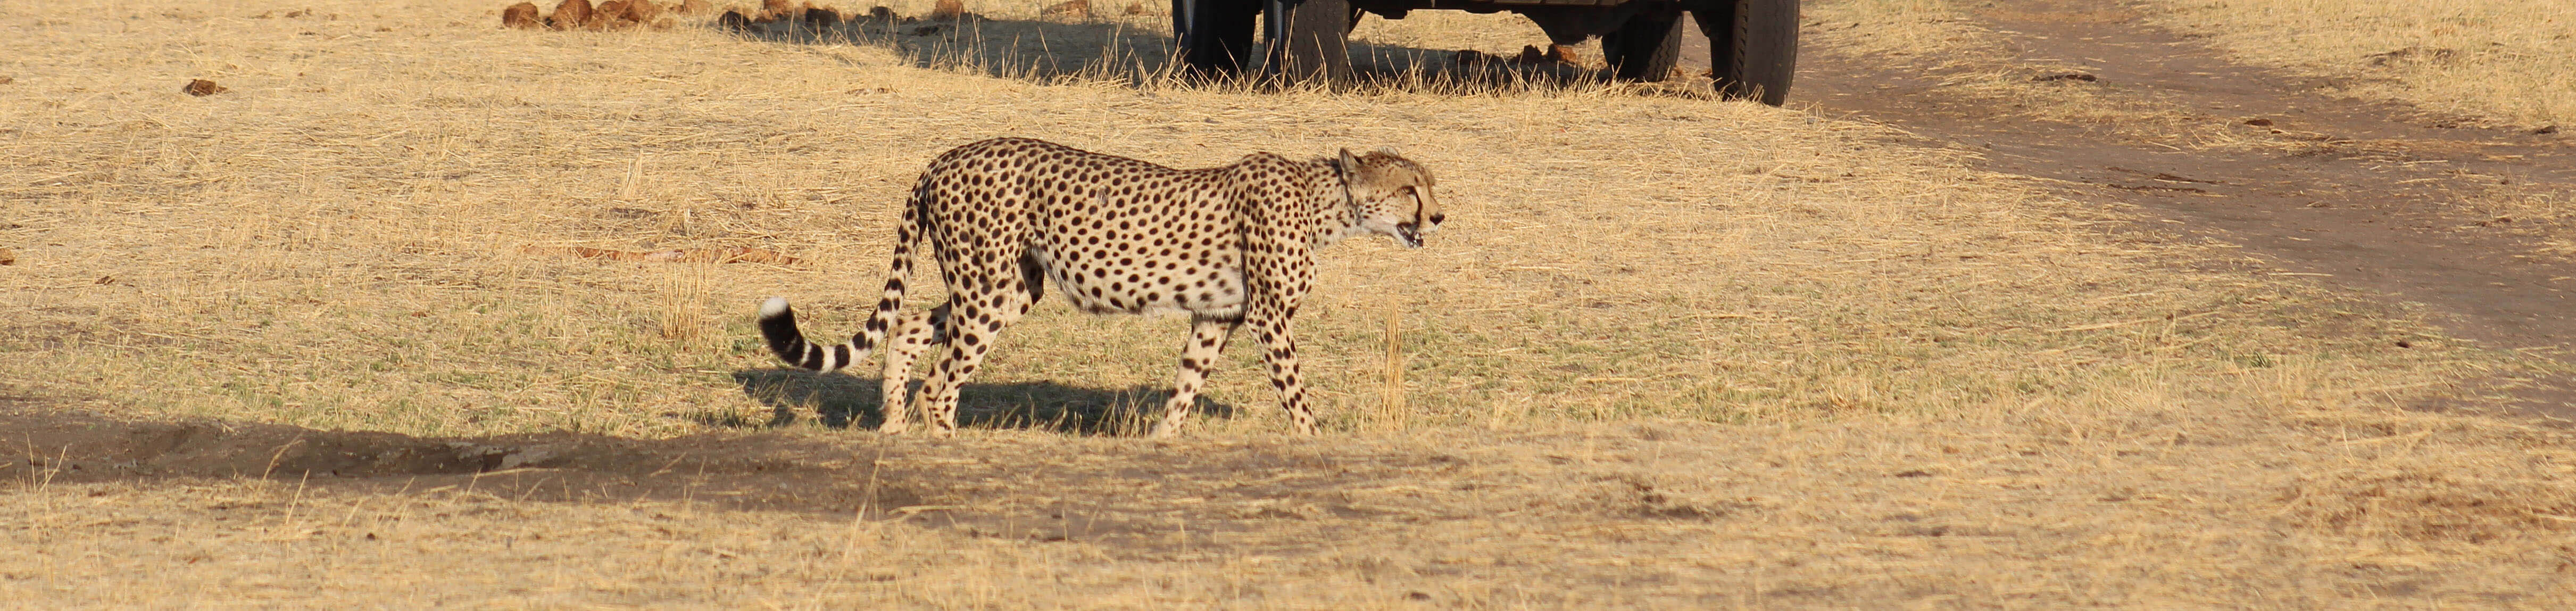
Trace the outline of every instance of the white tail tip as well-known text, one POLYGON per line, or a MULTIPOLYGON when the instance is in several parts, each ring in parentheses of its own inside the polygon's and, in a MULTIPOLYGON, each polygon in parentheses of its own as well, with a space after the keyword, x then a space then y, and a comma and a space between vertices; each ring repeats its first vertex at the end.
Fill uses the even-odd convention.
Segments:
POLYGON ((765 319, 779 316, 787 312, 789 308, 788 300, 783 297, 771 297, 763 302, 759 311, 759 317, 765 319))

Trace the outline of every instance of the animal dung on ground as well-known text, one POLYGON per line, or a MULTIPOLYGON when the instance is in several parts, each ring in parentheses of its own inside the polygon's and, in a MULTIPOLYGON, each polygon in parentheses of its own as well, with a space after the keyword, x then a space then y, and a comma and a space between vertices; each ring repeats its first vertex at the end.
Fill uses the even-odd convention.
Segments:
POLYGON ((533 2, 522 2, 503 9, 501 19, 504 27, 516 29, 537 29, 545 26, 538 7, 533 2))
POLYGON ((183 91, 190 95, 202 97, 224 92, 229 90, 211 80, 201 79, 193 79, 183 87, 183 91))
POLYGON ((536 255, 555 255, 621 261, 701 263, 761 263, 783 265, 801 263, 801 259, 770 250, 742 247, 698 249, 674 249, 646 252, 623 251, 583 247, 548 247, 531 245, 522 248, 521 253, 536 255))

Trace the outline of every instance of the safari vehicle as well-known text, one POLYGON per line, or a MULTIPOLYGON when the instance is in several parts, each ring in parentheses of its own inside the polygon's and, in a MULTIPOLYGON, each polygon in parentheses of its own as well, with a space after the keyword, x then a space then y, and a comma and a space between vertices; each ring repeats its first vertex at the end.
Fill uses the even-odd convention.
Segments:
POLYGON ((1685 12, 1709 38, 1715 88, 1728 97, 1757 99, 1771 105, 1783 104, 1793 76, 1799 20, 1798 0, 1173 0, 1172 13, 1181 61, 1202 74, 1239 74, 1254 49, 1256 16, 1261 16, 1264 71, 1292 79, 1342 79, 1351 71, 1345 38, 1362 13, 1374 13, 1388 19, 1401 19, 1413 10, 1438 9, 1486 13, 1510 11, 1533 20, 1555 44, 1574 44, 1599 35, 1604 56, 1619 78, 1638 81, 1664 80, 1680 60, 1685 12))

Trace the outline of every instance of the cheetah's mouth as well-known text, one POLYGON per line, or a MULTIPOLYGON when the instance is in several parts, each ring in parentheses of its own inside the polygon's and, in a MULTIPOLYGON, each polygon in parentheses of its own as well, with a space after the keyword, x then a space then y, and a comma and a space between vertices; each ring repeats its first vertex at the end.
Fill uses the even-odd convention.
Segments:
POLYGON ((1423 242, 1416 223, 1405 222, 1396 224, 1396 231, 1394 235, 1401 244, 1408 248, 1420 248, 1423 242))

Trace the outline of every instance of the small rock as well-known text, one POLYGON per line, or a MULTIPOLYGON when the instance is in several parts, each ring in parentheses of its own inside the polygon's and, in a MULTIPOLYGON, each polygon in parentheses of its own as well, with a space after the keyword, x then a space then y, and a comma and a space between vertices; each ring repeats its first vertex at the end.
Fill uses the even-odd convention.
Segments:
POLYGON ((564 30, 582 27, 591 22, 594 10, 592 4, 587 0, 563 0, 545 20, 547 27, 557 30, 564 30))
POLYGON ((663 8, 649 0, 629 0, 623 17, 627 20, 642 24, 651 23, 660 17, 663 8))
POLYGON ((802 17, 803 7, 789 0, 764 0, 760 14, 754 20, 759 21, 795 20, 802 17))
POLYGON ((190 95, 202 97, 224 92, 229 90, 211 80, 199 79, 192 79, 182 90, 190 95))
POLYGON ((832 27, 843 21, 843 17, 834 9, 813 6, 810 2, 805 7, 803 19, 809 25, 817 28, 832 27))
POLYGON ((2038 82, 2070 81, 2095 82, 2099 80, 2097 76, 2089 73, 2062 73, 2035 77, 2031 80, 2038 82))
POLYGON ((1123 9, 1123 14, 1131 16, 1136 16, 1148 14, 1148 10, 1143 4, 1132 2, 1123 9))
POLYGON ((645 0, 607 0, 594 5, 590 22, 585 24, 594 30, 623 28, 631 25, 624 22, 624 18, 631 4, 645 0))
POLYGON ((1552 62, 1564 64, 1581 64, 1581 59, 1574 46, 1568 45, 1551 44, 1547 53, 1547 59, 1552 62))
POLYGON ((15 253, 10 249, 4 248, 0 248, 0 266, 5 266, 14 265, 16 261, 15 253))
POLYGON ((2274 126, 2275 122, 2267 118, 2254 118, 2243 121, 2243 125, 2262 127, 2274 126))
POLYGON ((504 27, 516 29, 538 29, 544 26, 540 13, 540 9, 532 2, 523 2, 505 8, 501 14, 501 20, 504 27))
POLYGON ((937 0, 928 18, 932 20, 943 21, 956 21, 964 18, 967 13, 963 6, 962 0, 937 0))
MULTIPOLYGON (((2559 127, 2553 124, 2540 127, 2531 130, 2530 133, 2537 135, 2545 135, 2554 134, 2559 132, 2559 127)), ((7 81, 5 77, 0 77, 0 84, 5 84, 7 81)))

